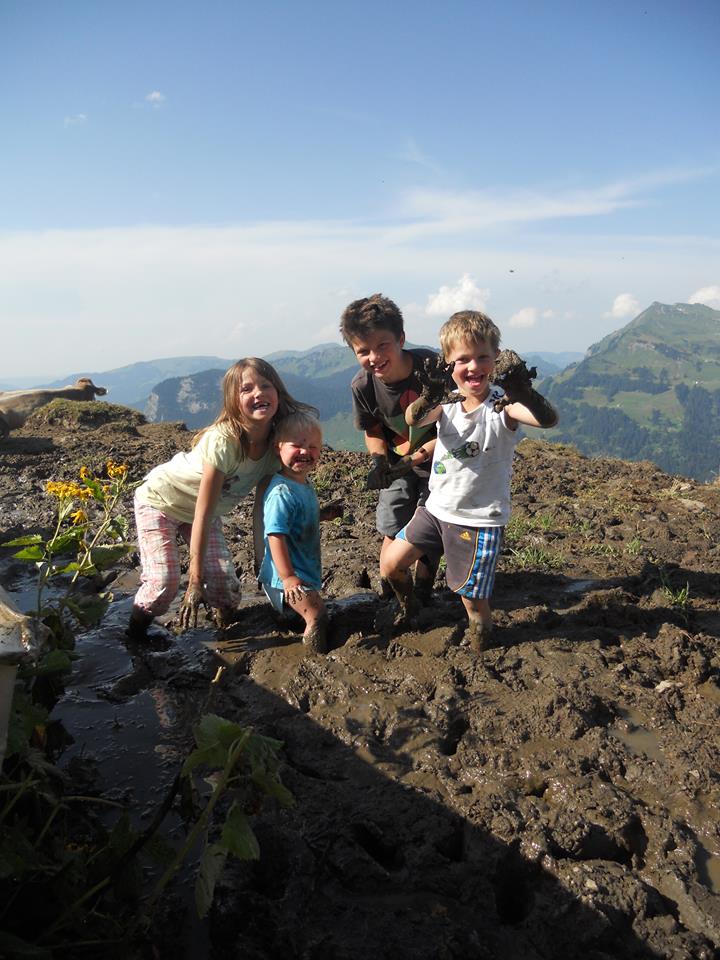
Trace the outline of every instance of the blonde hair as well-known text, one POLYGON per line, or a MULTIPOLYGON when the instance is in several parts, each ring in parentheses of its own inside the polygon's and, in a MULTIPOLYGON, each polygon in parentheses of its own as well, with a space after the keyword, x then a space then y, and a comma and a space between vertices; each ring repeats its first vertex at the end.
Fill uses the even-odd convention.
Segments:
POLYGON ((486 340, 494 351, 499 349, 501 337, 500 330, 490 318, 481 312, 468 310, 455 313, 444 323, 439 332, 439 338, 443 356, 446 360, 455 343, 466 341, 472 342, 482 340, 486 340))
POLYGON ((264 359, 253 357, 248 357, 239 360, 228 369, 224 376, 222 385, 223 405, 218 417, 207 427, 197 433, 193 440, 193 447, 205 432, 214 427, 222 427, 238 440, 242 460, 248 455, 249 447, 247 432, 250 422, 243 411, 240 402, 240 393, 243 372, 247 369, 252 370, 260 377, 270 382, 278 394, 278 409, 272 421, 270 440, 274 439, 274 432, 277 424, 291 414, 300 413, 314 417, 318 415, 316 408, 294 399, 287 390, 275 369, 264 359))
POLYGON ((275 427, 274 438, 276 442, 291 440, 299 433, 303 431, 310 431, 317 432, 322 440, 322 427, 320 421, 313 415, 303 411, 299 411, 291 414, 278 421, 275 427))

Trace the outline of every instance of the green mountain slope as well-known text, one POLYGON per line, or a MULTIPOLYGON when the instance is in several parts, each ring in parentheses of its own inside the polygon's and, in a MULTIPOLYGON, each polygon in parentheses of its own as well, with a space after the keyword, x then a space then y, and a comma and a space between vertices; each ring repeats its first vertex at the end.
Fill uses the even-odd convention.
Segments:
POLYGON ((561 410, 561 425, 550 433, 550 438, 571 442, 586 454, 608 454, 632 460, 652 459, 667 471, 685 474, 700 480, 710 480, 720 469, 720 312, 699 304, 653 304, 630 323, 591 347, 583 360, 543 382, 543 390, 561 410))

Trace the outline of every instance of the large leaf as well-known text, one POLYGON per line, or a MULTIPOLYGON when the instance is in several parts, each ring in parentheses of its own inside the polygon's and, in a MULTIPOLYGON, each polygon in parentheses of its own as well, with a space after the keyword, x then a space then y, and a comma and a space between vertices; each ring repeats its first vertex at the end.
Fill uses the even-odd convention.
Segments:
POLYGON ((14 558, 24 560, 35 561, 42 560, 44 556, 44 548, 39 546, 29 546, 13 554, 14 558))
POLYGON ((33 544, 38 544, 43 542, 43 538, 38 534, 30 534, 32 535, 27 535, 8 541, 3 542, 0 546, 5 547, 12 547, 25 546, 33 544))
POLYGON ((198 748, 189 755, 183 767, 183 774, 187 775, 196 767, 202 764, 212 767, 224 767, 227 761, 229 749, 239 741, 247 742, 253 733, 249 728, 245 728, 234 722, 213 714, 204 714, 194 730, 195 738, 198 748))
POLYGON ((47 543, 48 551, 54 555, 62 553, 70 548, 77 549, 78 542, 82 539, 84 532, 81 527, 73 527, 56 537, 47 543))
POLYGON ((29 749, 29 741, 35 727, 46 723, 48 718, 48 712, 43 708, 32 703, 31 699, 16 686, 9 721, 6 753, 9 757, 14 754, 23 754, 29 749))
POLYGON ((132 552, 132 547, 127 544, 119 544, 115 545, 104 545, 93 548, 91 555, 91 559, 92 563, 97 570, 102 570, 107 569, 115 564, 124 556, 132 552))
POLYGON ((222 873, 227 856, 228 850, 217 844, 206 845, 201 858, 199 871, 195 886, 195 901, 198 914, 201 919, 206 917, 212 903, 216 884, 222 873))
POLYGON ((237 801, 231 806, 221 833, 220 844, 237 858, 244 860, 259 860, 260 852, 259 844, 247 818, 237 801))
POLYGON ((104 615, 109 605, 109 601, 106 595, 88 596, 82 596, 66 600, 67 605, 83 626, 91 626, 100 621, 104 615))
POLYGON ((68 650, 54 649, 43 656, 35 667, 33 672, 37 676, 44 676, 67 672, 71 670, 73 660, 78 659, 77 655, 73 655, 68 650))
POLYGON ((294 805, 295 801, 293 794, 285 787, 276 775, 265 771, 256 770, 251 773, 251 780, 265 793, 277 799, 282 806, 288 807, 294 805))

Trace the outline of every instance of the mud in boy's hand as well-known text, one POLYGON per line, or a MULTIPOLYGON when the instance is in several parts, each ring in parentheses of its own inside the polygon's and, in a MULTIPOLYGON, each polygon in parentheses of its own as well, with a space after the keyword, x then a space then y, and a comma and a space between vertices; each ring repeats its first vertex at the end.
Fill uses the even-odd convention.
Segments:
POLYGON ((492 381, 504 389, 505 397, 494 402, 494 408, 497 413, 508 405, 515 402, 526 403, 532 396, 534 392, 532 380, 537 377, 536 367, 528 368, 524 360, 514 350, 502 350, 496 360, 494 370, 491 377, 492 381))
POLYGON ((373 454, 372 459, 373 465, 366 479, 366 488, 369 490, 381 490, 386 488, 391 483, 388 475, 389 469, 388 461, 386 455, 377 454, 373 454))
POLYGON ((439 404, 447 402, 456 402, 462 399, 461 395, 454 391, 454 385, 451 379, 454 363, 447 364, 440 355, 436 355, 423 361, 422 371, 418 371, 418 378, 422 384, 422 390, 420 395, 409 407, 413 423, 421 421, 427 414, 431 410, 439 404))

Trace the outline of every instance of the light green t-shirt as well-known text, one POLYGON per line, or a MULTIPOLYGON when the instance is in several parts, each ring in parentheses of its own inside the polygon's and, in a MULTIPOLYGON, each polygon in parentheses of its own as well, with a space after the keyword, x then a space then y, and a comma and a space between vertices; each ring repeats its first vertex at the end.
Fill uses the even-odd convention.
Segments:
POLYGON ((220 427, 212 427, 204 433, 192 450, 176 454, 170 461, 153 468, 135 494, 138 501, 151 506, 181 522, 192 523, 204 465, 210 464, 225 475, 219 498, 212 516, 224 515, 237 505, 238 501, 249 493, 263 476, 275 473, 280 467, 280 460, 270 447, 261 460, 240 459, 240 443, 220 427))

